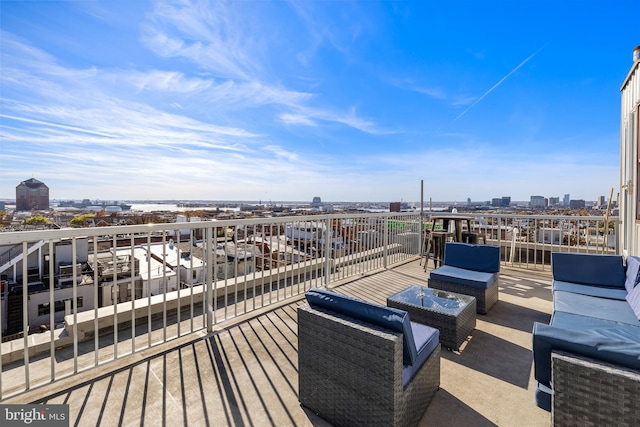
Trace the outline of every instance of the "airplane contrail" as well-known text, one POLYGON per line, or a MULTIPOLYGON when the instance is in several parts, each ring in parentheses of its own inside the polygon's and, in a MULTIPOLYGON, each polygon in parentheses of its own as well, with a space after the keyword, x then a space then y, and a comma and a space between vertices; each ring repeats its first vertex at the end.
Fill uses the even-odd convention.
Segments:
POLYGON ((502 78, 488 90, 476 100, 467 108, 454 119, 454 122, 460 118, 495 89, 499 86, 510 76, 523 66, 544 48, 542 47, 539 49, 524 60, 512 70, 502 78))

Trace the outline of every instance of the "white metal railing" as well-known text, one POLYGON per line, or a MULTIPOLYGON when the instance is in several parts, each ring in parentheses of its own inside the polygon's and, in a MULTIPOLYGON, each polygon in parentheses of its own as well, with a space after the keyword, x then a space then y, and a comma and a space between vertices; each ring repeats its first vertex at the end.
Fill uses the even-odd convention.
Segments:
MULTIPOLYGON (((22 247, 19 251, 12 249, 12 256, 27 259, 6 263, 0 308, 3 341, 0 362, 0 400, 197 331, 212 332, 220 322, 302 294, 311 287, 322 287, 414 259, 421 255, 429 215, 417 213, 373 214, 318 215, 162 224, 0 233, 0 249, 22 247), (40 271, 40 280, 33 280, 33 271, 40 271)), ((534 216, 473 214, 472 231, 485 239, 486 243, 502 247, 503 263, 530 268, 548 268, 548 259, 552 251, 617 253, 617 248, 607 246, 606 239, 594 232, 605 222, 603 217, 534 216), (563 231, 545 233, 544 229, 555 227, 563 231)), ((618 218, 610 218, 613 229, 617 233, 618 218)))
POLYGON ((517 266, 521 268, 546 270, 550 269, 551 253, 556 252, 567 252, 613 254, 619 254, 617 237, 619 228, 619 217, 552 215, 485 214, 487 215, 474 215, 474 220, 472 224, 473 231, 484 238, 488 244, 500 246, 503 264, 517 266))
POLYGON ((12 256, 21 257, 0 273, 5 278, 0 309, 3 342, 0 363, 0 400, 200 330, 211 332, 219 322, 300 295, 313 286, 320 287, 415 258, 420 254, 420 215, 413 213, 393 214, 322 215, 279 218, 213 221, 0 233, 0 248, 12 248, 12 256), (41 280, 33 281, 33 270, 41 272, 41 280), (29 250, 35 242, 42 246, 38 251, 29 250))

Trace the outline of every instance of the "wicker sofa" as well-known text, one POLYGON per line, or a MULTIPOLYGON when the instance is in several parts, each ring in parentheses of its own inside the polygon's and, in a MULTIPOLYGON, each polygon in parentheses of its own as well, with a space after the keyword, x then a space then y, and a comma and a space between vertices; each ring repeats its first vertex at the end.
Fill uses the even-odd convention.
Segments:
POLYGON ((450 242, 445 245, 444 265, 431 271, 428 283, 428 287, 472 296, 476 298, 476 304, 477 313, 486 314, 489 310, 498 300, 499 292, 500 248, 496 246, 450 242))
POLYGON ((438 330, 425 325, 410 322, 409 315, 404 311, 359 300, 325 290, 311 289, 306 294, 308 304, 298 307, 298 349, 299 399, 301 404, 334 425, 355 426, 413 426, 418 423, 440 384, 440 347, 438 330))
POLYGON ((538 406, 551 412, 554 425, 640 425, 640 285, 640 258, 627 257, 625 265, 621 256, 568 253, 552 253, 552 270, 553 312, 550 324, 535 323, 533 329, 534 374, 536 382, 535 399, 538 406))

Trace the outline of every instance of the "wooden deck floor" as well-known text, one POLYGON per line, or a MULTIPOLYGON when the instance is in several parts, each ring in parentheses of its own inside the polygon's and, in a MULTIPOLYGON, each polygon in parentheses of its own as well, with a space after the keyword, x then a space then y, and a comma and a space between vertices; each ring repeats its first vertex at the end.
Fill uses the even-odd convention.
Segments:
MULTIPOLYGON (((239 426, 320 426, 328 424, 299 405, 297 394, 297 307, 305 301, 298 298, 226 322, 213 334, 196 333, 9 399, 2 403, 68 403, 70 408, 71 425, 86 426, 102 425, 239 426)), ((533 393, 531 335, 533 321, 548 322, 551 311, 550 273, 503 267, 501 272, 500 299, 487 315, 478 315, 477 327, 458 352, 442 350, 441 385, 419 425, 442 426, 549 426, 550 414, 535 407, 533 393)), ((412 284, 426 285, 427 275, 416 260, 334 287, 336 291, 385 305, 386 297, 412 284)))

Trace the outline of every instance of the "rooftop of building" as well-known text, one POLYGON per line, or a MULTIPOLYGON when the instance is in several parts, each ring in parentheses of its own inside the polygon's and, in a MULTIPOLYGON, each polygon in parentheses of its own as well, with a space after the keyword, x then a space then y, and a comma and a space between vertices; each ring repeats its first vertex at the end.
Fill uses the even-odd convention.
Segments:
POLYGON ((30 188, 38 188, 43 187, 48 188, 45 183, 34 178, 30 178, 28 179, 23 181, 18 185, 24 185, 30 188))

